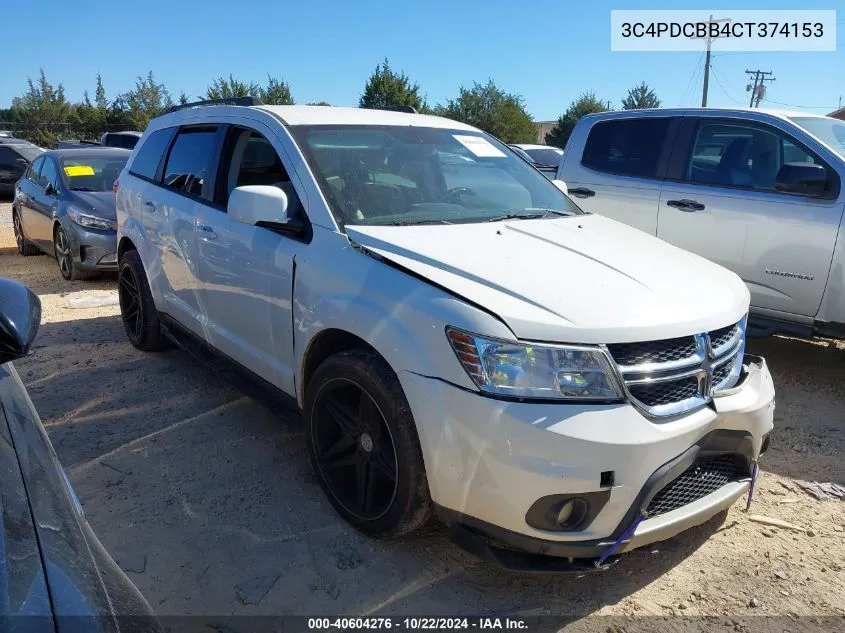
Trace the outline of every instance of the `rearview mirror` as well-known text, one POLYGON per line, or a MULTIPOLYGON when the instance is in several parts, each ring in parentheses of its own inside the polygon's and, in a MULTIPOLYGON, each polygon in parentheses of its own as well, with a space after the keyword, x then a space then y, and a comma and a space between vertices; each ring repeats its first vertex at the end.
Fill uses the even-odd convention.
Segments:
POLYGON ((230 195, 227 207, 227 214, 234 220, 241 223, 258 226, 284 233, 299 233, 305 228, 301 219, 290 214, 291 209, 289 202, 288 195, 279 187, 267 185, 249 185, 235 188, 230 195))
POLYGON ((565 182, 560 180, 554 179, 556 180, 552 180, 553 184, 561 191, 565 194, 568 195, 568 188, 565 182))
POLYGON ((821 165, 809 163, 786 163, 779 170, 776 178, 775 189, 782 192, 800 194, 817 197, 824 196, 827 179, 826 169, 821 165))
POLYGON ((40 298, 28 288, 18 282, 7 279, 0 279, 0 364, 21 358, 27 354, 40 324, 41 312, 40 298))

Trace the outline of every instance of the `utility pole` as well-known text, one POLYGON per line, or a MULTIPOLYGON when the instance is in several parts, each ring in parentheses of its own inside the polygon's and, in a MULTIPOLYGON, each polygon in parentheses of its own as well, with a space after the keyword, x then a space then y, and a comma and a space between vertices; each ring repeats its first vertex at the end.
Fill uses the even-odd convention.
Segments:
POLYGON ((707 36, 700 38, 695 36, 690 39, 704 39, 706 43, 706 50, 704 70, 703 80, 702 103, 701 102, 702 107, 706 107, 709 87, 709 76, 711 53, 711 46, 713 38, 710 37, 710 24, 717 23, 728 23, 732 20, 728 18, 714 20, 713 15, 711 14, 708 21, 708 29, 707 36))
POLYGON ((759 104, 765 92, 765 86, 764 82, 768 81, 770 82, 775 80, 775 78, 770 76, 774 73, 771 71, 763 71, 759 70, 746 70, 745 73, 754 76, 753 85, 749 84, 747 88, 751 93, 749 107, 755 107, 759 108, 759 104))

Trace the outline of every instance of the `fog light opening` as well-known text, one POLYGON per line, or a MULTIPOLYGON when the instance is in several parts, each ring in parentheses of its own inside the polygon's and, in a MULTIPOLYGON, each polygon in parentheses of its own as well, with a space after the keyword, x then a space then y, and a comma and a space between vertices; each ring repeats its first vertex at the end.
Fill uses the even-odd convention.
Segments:
POLYGON ((587 502, 581 498, 573 498, 564 502, 556 513, 556 521, 559 526, 564 529, 569 530, 576 528, 579 524, 583 522, 587 514, 588 506, 587 502))

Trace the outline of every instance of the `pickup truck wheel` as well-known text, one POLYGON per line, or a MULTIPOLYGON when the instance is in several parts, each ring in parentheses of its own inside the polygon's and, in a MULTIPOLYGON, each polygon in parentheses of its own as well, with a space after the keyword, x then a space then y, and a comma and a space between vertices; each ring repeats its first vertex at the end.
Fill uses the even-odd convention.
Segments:
POLYGON ((307 388, 304 414, 306 418, 309 454, 319 482, 337 512, 357 529, 371 536, 394 537, 414 531, 425 524, 431 514, 431 503, 425 470, 415 424, 408 404, 396 375, 381 357, 369 350, 355 349, 335 354, 318 367, 307 388))
POLYGON ((25 256, 32 256, 40 253, 40 250, 26 239, 18 212, 13 208, 12 214, 13 218, 13 225, 17 248, 20 255, 25 256))
POLYGON ((168 340, 163 333, 158 313, 155 307, 141 259, 136 250, 129 250, 120 256, 118 267, 118 294, 122 320, 129 340, 137 348, 146 351, 158 351, 168 347, 168 340))

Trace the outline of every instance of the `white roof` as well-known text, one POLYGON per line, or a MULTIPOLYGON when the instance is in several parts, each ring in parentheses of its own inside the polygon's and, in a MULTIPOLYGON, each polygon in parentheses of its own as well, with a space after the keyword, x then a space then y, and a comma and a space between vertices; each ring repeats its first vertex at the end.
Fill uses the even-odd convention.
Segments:
POLYGON ((441 117, 375 109, 327 106, 287 106, 264 105, 250 107, 267 111, 279 117, 288 125, 328 125, 335 124, 358 125, 388 125, 429 127, 478 131, 474 128, 460 122, 441 117))

